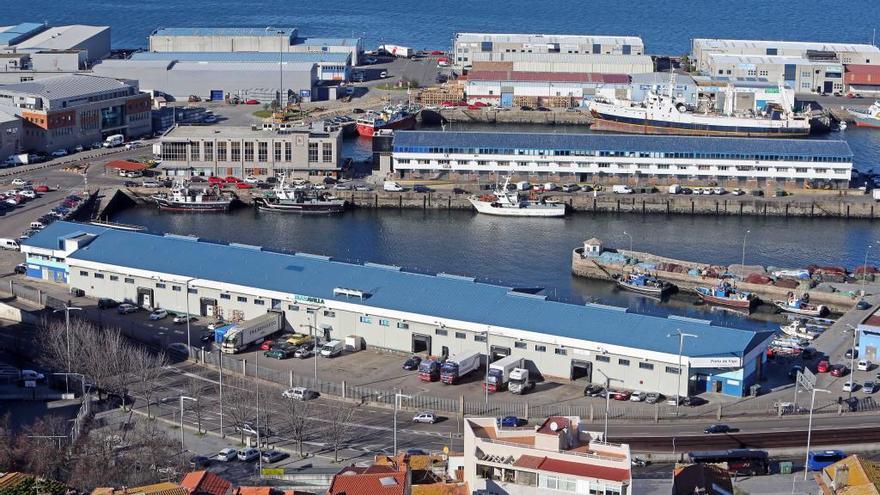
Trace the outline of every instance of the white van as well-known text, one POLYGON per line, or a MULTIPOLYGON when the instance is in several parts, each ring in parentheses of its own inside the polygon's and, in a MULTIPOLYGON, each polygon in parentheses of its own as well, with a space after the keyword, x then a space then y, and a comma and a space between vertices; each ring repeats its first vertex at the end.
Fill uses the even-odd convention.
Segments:
POLYGON ((383 185, 383 190, 391 192, 399 192, 404 191, 404 188, 395 181, 385 181, 383 185))
POLYGON ((516 190, 521 191, 526 191, 531 189, 531 184, 527 181, 520 181, 515 184, 516 188, 516 190))
POLYGON ((682 187, 678 184, 674 184, 670 185, 668 190, 669 194, 680 194, 682 191, 682 187))
POLYGON ((0 249, 13 250, 17 251, 20 250, 20 246, 17 240, 6 238, 0 238, 0 249))
POLYGON ((343 342, 337 340, 333 340, 323 345, 320 351, 321 357, 334 357, 339 355, 343 352, 344 346, 343 342))
POLYGON ((613 185, 612 192, 616 194, 632 194, 633 192, 632 188, 626 185, 613 185))
POLYGON ((124 142, 124 135, 120 134, 116 134, 107 137, 101 145, 105 148, 111 148, 121 146, 124 142))
POLYGON ((545 183, 543 187, 545 191, 554 191, 558 189, 558 185, 552 182, 547 182, 549 183, 545 183))
POLYGON ((30 228, 33 229, 37 230, 45 228, 46 225, 39 221, 34 221, 30 223, 30 228))

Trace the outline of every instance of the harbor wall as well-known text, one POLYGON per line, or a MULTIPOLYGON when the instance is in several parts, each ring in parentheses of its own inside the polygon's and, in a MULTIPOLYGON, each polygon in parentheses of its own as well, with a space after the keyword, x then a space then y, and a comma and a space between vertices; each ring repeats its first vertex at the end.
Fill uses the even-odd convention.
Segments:
POLYGON ((588 126, 594 122, 593 117, 586 110, 560 112, 556 111, 524 111, 517 109, 500 109, 496 107, 488 107, 470 110, 465 107, 455 107, 436 110, 424 110, 420 112, 422 122, 428 124, 453 123, 519 124, 570 125, 588 126))
MULTIPOLYGON (((613 281, 612 276, 634 272, 637 268, 632 265, 628 265, 601 263, 595 258, 582 256, 583 248, 577 248, 572 251, 571 269, 574 275, 598 280, 613 281)), ((677 285, 680 292, 693 292, 697 286, 713 286, 717 279, 713 278, 659 270, 650 270, 651 274, 677 285)), ((843 293, 832 293, 820 291, 810 291, 810 302, 814 304, 821 304, 836 312, 845 312, 851 309, 858 299, 854 296, 843 293)), ((787 296, 793 289, 761 284, 755 284, 738 281, 735 285, 741 289, 755 293, 765 302, 770 303, 774 300, 786 300, 787 296)), ((634 251, 618 250, 620 254, 636 258, 643 262, 654 263, 672 263, 684 266, 703 268, 710 265, 703 263, 698 263, 667 258, 647 253, 634 251)))

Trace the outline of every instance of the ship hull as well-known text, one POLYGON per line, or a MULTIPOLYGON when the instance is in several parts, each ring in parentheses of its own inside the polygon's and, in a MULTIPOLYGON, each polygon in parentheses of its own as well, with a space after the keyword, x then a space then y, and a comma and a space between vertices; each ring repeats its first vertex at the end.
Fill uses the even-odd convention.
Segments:
POLYGON ((857 127, 880 128, 880 119, 875 118, 850 111, 850 115, 852 116, 855 123, 857 127))
POLYGON ((412 114, 405 117, 378 127, 373 125, 357 123, 356 128, 357 132, 360 136, 372 138, 376 131, 385 129, 400 130, 408 130, 414 128, 416 123, 416 114, 412 114))
POLYGON ((492 203, 472 198, 467 199, 474 207, 478 213, 500 216, 531 217, 563 217, 566 213, 565 204, 527 207, 516 207, 494 206, 492 203))
POLYGON ((260 211, 287 213, 310 214, 333 214, 345 212, 346 204, 344 201, 337 202, 313 203, 303 202, 305 203, 281 203, 269 201, 262 198, 257 198, 254 202, 260 211))
POLYGON ((642 119, 620 116, 604 113, 593 110, 592 114, 595 120, 590 129, 601 131, 609 131, 636 134, 712 136, 778 138, 809 137, 811 130, 809 126, 801 127, 742 127, 718 125, 713 125, 642 119))
POLYGON ((704 293, 698 290, 697 289, 697 294, 701 300, 708 303, 731 307, 741 309, 751 309, 756 302, 755 298, 743 299, 736 299, 723 297, 719 297, 704 293))
POLYGON ((230 209, 231 201, 186 202, 173 201, 162 198, 154 198, 158 206, 161 210, 168 211, 197 212, 225 212, 230 209))

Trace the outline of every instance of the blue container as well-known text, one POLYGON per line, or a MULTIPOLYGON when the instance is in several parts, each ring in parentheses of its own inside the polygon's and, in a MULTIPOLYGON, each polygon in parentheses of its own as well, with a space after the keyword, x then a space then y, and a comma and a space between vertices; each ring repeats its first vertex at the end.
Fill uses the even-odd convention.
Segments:
POLYGON ((214 337, 215 342, 219 344, 222 343, 225 334, 233 325, 229 324, 231 325, 227 325, 219 327, 214 330, 214 337))

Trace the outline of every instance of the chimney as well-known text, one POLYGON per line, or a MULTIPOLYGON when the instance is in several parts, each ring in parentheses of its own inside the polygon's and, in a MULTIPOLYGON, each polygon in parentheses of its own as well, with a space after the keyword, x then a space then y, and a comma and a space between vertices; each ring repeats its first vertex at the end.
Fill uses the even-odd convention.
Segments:
POLYGON ((844 488, 848 485, 848 473, 849 469, 848 465, 844 464, 840 464, 835 467, 835 474, 834 479, 832 484, 832 488, 835 492, 844 488))

